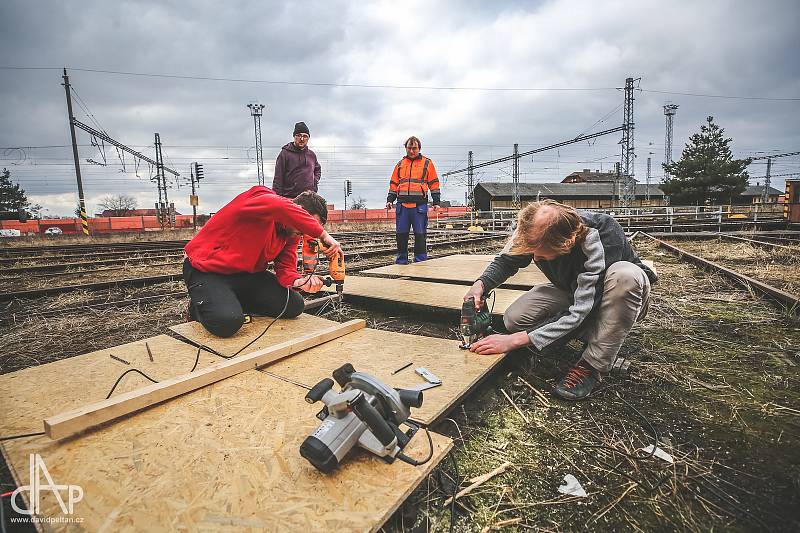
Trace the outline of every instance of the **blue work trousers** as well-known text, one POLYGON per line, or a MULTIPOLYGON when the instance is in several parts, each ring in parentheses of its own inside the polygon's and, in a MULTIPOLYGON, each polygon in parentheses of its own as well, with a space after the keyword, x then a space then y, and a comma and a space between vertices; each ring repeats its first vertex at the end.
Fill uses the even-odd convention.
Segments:
POLYGON ((396 264, 408 264, 408 251, 409 231, 413 226, 414 238, 414 262, 420 262, 428 259, 426 244, 426 238, 428 218, 428 204, 421 204, 414 207, 406 207, 397 201, 395 208, 396 215, 397 256, 396 264))

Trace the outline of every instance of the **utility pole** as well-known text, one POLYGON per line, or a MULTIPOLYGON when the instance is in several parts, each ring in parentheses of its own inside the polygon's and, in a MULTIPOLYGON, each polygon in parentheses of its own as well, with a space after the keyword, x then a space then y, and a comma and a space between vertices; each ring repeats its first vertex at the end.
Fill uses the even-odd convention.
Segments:
POLYGON ((77 144, 72 106, 70 86, 66 68, 63 68, 63 85, 65 89, 70 130, 75 171, 77 181, 81 221, 83 234, 89 236, 88 220, 86 210, 84 193, 83 189, 77 144))
POLYGON ((251 103, 246 106, 250 109, 254 120, 254 124, 256 148, 257 167, 258 179, 258 185, 264 185, 265 183, 263 164, 263 159, 261 133, 261 120, 262 112, 265 106, 262 104, 256 103, 251 103))
POLYGON ((647 162, 646 185, 645 195, 645 199, 648 205, 650 201, 650 190, 651 168, 651 157, 652 156, 648 155, 647 162))
POLYGON ((767 158, 767 164, 765 178, 765 182, 764 189, 762 197, 762 204, 768 203, 769 197, 769 190, 771 186, 771 171, 772 157, 767 158))
POLYGON ((635 197, 635 179, 634 175, 635 157, 634 128, 633 110, 634 94, 634 84, 642 79, 640 78, 627 78, 624 91, 624 110, 623 124, 624 128, 621 143, 622 147, 621 162, 623 169, 623 184, 621 198, 621 203, 623 207, 629 207, 634 203, 635 197))
POLYGON ((171 224, 171 215, 169 208, 165 171, 163 161, 162 148, 159 133, 154 133, 155 137, 156 167, 156 177, 158 192, 158 203, 156 207, 162 229, 171 224))
POLYGON ((765 178, 765 182, 764 191, 762 197, 762 202, 767 203, 769 196, 769 190, 771 186, 771 165, 772 159, 800 155, 800 151, 793 152, 774 154, 762 156, 759 156, 748 158, 752 161, 767 159, 767 168, 765 178))
POLYGON ((517 209, 521 208, 519 189, 519 145, 515 142, 513 149, 513 156, 512 179, 513 183, 512 202, 512 208, 517 209))
POLYGON ((474 209, 474 180, 473 157, 473 151, 469 150, 468 155, 467 180, 467 193, 465 197, 467 207, 474 209))
POLYGON ((664 164, 668 165, 672 163, 673 159, 672 157, 673 131, 673 123, 674 117, 679 106, 675 104, 667 103, 663 107, 665 118, 665 147, 664 164))

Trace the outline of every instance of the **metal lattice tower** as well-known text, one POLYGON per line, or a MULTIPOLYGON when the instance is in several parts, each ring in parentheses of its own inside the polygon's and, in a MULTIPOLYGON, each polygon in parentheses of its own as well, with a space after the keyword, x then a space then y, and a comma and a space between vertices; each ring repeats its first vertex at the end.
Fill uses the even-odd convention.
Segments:
POLYGON ((166 178, 162 152, 162 147, 159 133, 155 133, 156 174, 155 178, 157 182, 159 202, 157 206, 157 211, 159 215, 159 220, 162 226, 169 225, 170 216, 168 214, 168 202, 166 178))
POLYGON ((468 154, 467 186, 467 206, 474 209, 474 180, 473 157, 473 151, 469 151, 468 154))
POLYGON ((263 186, 265 183, 263 164, 263 159, 261 133, 261 120, 262 112, 265 106, 262 104, 256 103, 252 103, 247 105, 250 110, 254 120, 254 125, 256 149, 258 184, 263 186))
POLYGON ((635 179, 634 174, 635 154, 633 109, 634 95, 634 83, 642 78, 627 78, 624 91, 624 111, 623 124, 624 128, 621 142, 622 148, 621 160, 623 176, 623 180, 621 198, 621 206, 628 207, 634 203, 635 197, 635 179))
POLYGON ((646 182, 645 199, 649 205, 650 197, 650 191, 651 169, 651 158, 648 154, 647 163, 646 182))
POLYGON ((673 162, 672 155, 673 129, 673 123, 674 117, 679 106, 675 104, 669 103, 663 106, 666 121, 665 134, 665 147, 664 164, 668 165, 673 162))
POLYGON ((521 206, 519 190, 519 145, 515 143, 514 145, 512 178, 513 182, 512 204, 512 208, 519 209, 521 206))
POLYGON ((762 203, 767 204, 769 200, 769 191, 771 187, 771 172, 772 158, 767 158, 767 164, 766 171, 764 188, 762 196, 762 203))

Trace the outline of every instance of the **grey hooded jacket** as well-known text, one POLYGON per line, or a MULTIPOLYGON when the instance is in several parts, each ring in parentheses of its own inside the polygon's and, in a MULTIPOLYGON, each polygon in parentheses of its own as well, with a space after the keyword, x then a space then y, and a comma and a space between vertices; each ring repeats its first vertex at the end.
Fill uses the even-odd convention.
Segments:
MULTIPOLYGON (((529 333, 530 342, 540 350, 567 336, 579 327, 596 309, 602 297, 605 272, 609 266, 619 261, 628 261, 642 269, 653 284, 658 280, 656 274, 641 261, 627 239, 621 226, 611 217, 605 214, 579 211, 582 220, 589 230, 582 244, 573 248, 570 253, 551 260, 536 260, 535 264, 554 286, 572 295, 572 304, 569 309, 529 333)), ((530 265, 533 259, 532 255, 509 255, 512 239, 479 278, 484 283, 484 295, 488 295, 489 291, 499 286, 520 269, 530 265)))

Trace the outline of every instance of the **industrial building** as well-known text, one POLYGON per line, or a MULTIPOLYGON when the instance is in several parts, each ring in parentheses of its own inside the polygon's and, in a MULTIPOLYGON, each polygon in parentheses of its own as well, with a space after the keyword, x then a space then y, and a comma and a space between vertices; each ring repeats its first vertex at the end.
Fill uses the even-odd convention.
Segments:
MULTIPOLYGON (((549 198, 577 208, 587 209, 596 208, 612 208, 615 204, 615 198, 619 198, 619 191, 615 191, 615 182, 579 182, 565 183, 519 183, 520 204, 522 205, 542 199, 549 198)), ((483 182, 474 187, 474 198, 476 209, 480 211, 486 211, 498 209, 508 209, 512 207, 513 183, 507 182, 483 182)), ((659 206, 668 205, 667 197, 656 184, 647 185, 635 184, 635 199, 630 207, 659 206)))

